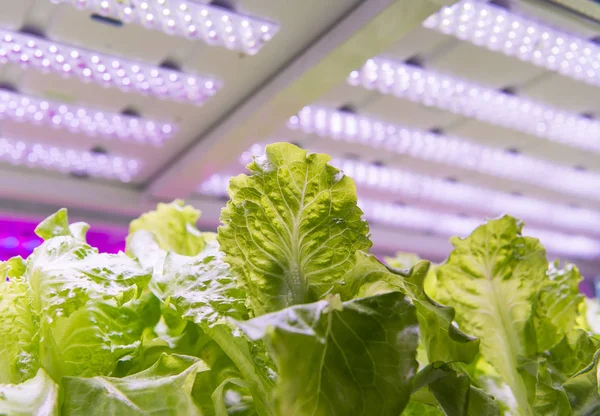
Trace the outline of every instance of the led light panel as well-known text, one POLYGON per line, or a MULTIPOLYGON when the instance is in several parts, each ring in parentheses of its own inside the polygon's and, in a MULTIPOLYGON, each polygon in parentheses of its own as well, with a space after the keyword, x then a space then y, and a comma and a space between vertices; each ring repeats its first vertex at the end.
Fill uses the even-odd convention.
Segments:
POLYGON ((192 39, 202 40, 208 44, 219 46, 253 55, 257 53, 265 43, 272 39, 279 29, 278 25, 262 19, 242 15, 229 10, 214 6, 181 0, 49 0, 53 3, 58 4, 64 3, 73 5, 81 9, 87 9, 104 16, 115 18, 127 23, 134 23, 139 24, 149 29, 159 30, 171 35, 183 36, 192 39))
POLYGON ((291 117, 288 123, 289 128, 324 138, 358 143, 379 149, 383 152, 393 152, 422 160, 445 164, 511 180, 529 183, 541 187, 579 196, 600 200, 600 175, 588 172, 584 172, 520 154, 514 154, 501 150, 476 144, 462 139, 405 128, 371 118, 315 106, 306 107, 296 116, 291 117))
POLYGON ((0 119, 8 119, 20 122, 25 122, 69 130, 75 133, 82 133, 92 136, 104 136, 109 138, 114 137, 124 140, 133 140, 139 142, 149 142, 158 145, 171 138, 174 132, 173 125, 121 114, 101 111, 87 107, 62 103, 23 95, 5 90, 0 90, 0 119))
POLYGON ((32 68, 47 72, 55 72, 65 77, 75 77, 85 82, 93 82, 106 87, 116 87, 124 91, 133 91, 163 99, 187 102, 200 105, 217 92, 221 85, 219 81, 152 65, 145 64, 60 43, 51 41, 27 34, 11 32, 6 30, 0 30, 0 63, 12 62, 27 68, 32 68))
POLYGON ((469 82, 406 64, 380 58, 374 58, 367 61, 361 70, 352 72, 348 80, 351 85, 359 86, 429 106, 434 107, 492 124, 512 129, 553 141, 600 153, 600 122, 554 108, 535 101, 508 94, 469 82))
MULTIPOLYGON (((409 229, 420 232, 430 232, 447 237, 456 235, 464 237, 468 235, 483 222, 479 219, 447 214, 409 206, 405 206, 366 199, 361 199, 358 204, 364 212, 364 216, 367 220, 380 223, 409 229)), ((536 228, 526 227, 523 234, 538 238, 550 252, 573 257, 591 259, 600 257, 600 241, 582 236, 565 234, 536 228)), ((227 196, 226 192, 231 176, 216 174, 200 185, 199 192, 205 195, 220 197, 227 196)))
POLYGON ((32 144, 17 140, 6 138, 0 138, 0 160, 13 164, 39 168, 66 173, 75 173, 110 179, 115 179, 124 182, 130 182, 140 170, 140 161, 123 157, 76 150, 38 144, 32 144))
MULTIPOLYGON (((509 214, 527 221, 532 221, 559 228, 585 233, 600 233, 600 212, 590 210, 559 205, 537 199, 514 195, 468 184, 454 183, 398 169, 375 165, 354 160, 333 158, 330 164, 344 171, 346 175, 353 178, 359 188, 377 190, 406 199, 410 202, 415 200, 451 206, 460 209, 475 209, 490 216, 509 214)), ((203 185, 202 191, 218 195, 218 190, 226 189, 229 183, 219 175, 212 181, 206 181, 203 185)), ((239 158, 242 166, 252 161, 253 157, 264 154, 265 144, 255 144, 239 158)))
POLYGON ((471 0, 463 0, 438 12, 425 20, 424 26, 491 50, 497 51, 535 65, 593 85, 600 85, 600 47, 595 43, 553 28, 525 17, 517 15, 501 7, 471 0))

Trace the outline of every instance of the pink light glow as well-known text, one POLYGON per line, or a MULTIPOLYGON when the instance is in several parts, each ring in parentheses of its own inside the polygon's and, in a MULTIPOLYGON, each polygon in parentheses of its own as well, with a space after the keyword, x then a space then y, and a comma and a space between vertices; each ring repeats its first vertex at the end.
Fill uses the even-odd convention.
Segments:
MULTIPOLYGON (((0 260, 6 260, 14 256, 21 256, 25 258, 30 255, 34 248, 40 245, 42 241, 39 237, 35 235, 34 230, 39 221, 17 219, 6 217, 0 217, 0 260)), ((92 247, 97 247, 100 252, 115 253, 124 249, 125 237, 127 233, 126 228, 120 229, 112 229, 108 230, 92 226, 87 235, 87 241, 92 247)))

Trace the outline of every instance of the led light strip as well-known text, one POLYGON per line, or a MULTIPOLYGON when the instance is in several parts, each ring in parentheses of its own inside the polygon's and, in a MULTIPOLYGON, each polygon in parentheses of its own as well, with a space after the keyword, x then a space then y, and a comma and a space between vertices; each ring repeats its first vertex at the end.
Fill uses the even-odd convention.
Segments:
POLYGON ((380 58, 369 59, 360 71, 353 71, 348 79, 350 84, 402 98, 428 106, 446 110, 467 117, 508 128, 560 143, 600 153, 600 122, 567 112, 530 100, 483 87, 479 85, 406 64, 380 58))
POLYGON ((171 138, 174 132, 173 124, 161 123, 151 120, 98 110, 87 107, 62 103, 23 95, 5 90, 0 90, 0 119, 8 119, 20 122, 25 122, 66 129, 76 133, 82 133, 92 136, 116 137, 123 140, 134 140, 138 142, 149 142, 158 145, 171 138))
MULTIPOLYGON (((448 237, 455 235, 464 237, 471 233, 483 221, 476 218, 445 214, 409 206, 401 206, 391 203, 387 203, 365 199, 360 199, 359 204, 367 220, 388 225, 396 226, 422 232, 429 232, 448 237)), ((570 235, 536 228, 526 227, 523 233, 538 238, 550 252, 580 258, 592 259, 600 256, 600 241, 586 237, 570 235)), ((232 176, 215 174, 200 185, 199 190, 201 194, 219 197, 227 196, 226 190, 232 176)))
POLYGON ((221 85, 218 81, 152 65, 149 65, 56 42, 49 41, 32 35, 0 30, 0 63, 10 62, 19 64, 23 67, 58 73, 65 77, 75 77, 85 82, 93 82, 106 87, 116 87, 124 91, 133 91, 163 99, 167 99, 200 105, 217 92, 221 85))
POLYGON ((141 163, 136 160, 118 156, 114 156, 38 144, 32 144, 17 140, 6 138, 0 138, 0 159, 15 165, 22 165, 67 173, 77 173, 110 179, 116 179, 126 183, 131 181, 139 171, 141 163))
POLYGON ((287 125, 290 129, 331 139, 362 144, 384 151, 405 155, 426 161, 435 162, 479 172, 516 181, 524 182, 569 194, 600 200, 600 175, 584 172, 520 154, 512 154, 505 151, 472 143, 458 138, 409 129, 351 113, 333 110, 321 107, 312 106, 303 108, 297 116, 291 117, 287 125))
POLYGON ((535 21, 515 14, 501 7, 470 0, 465 0, 447 7, 425 20, 424 26, 492 50, 497 51, 535 65, 593 85, 600 85, 600 47, 595 43, 561 31, 535 21))
POLYGON ((211 45, 216 45, 254 55, 277 33, 279 26, 266 20, 242 15, 219 7, 180 0, 49 0, 56 4, 70 4, 79 8, 90 10, 101 15, 119 19, 124 22, 140 24, 149 29, 159 30, 171 35, 183 36, 192 39, 199 39, 211 45))
MULTIPOLYGON (((449 205, 459 209, 474 209, 491 216, 497 216, 506 213, 525 220, 582 233, 600 233, 600 212, 590 210, 559 205, 533 198, 517 196, 480 187, 459 183, 454 183, 398 169, 375 165, 354 160, 333 158, 330 163, 354 179, 359 188, 373 189, 406 198, 408 203, 415 200, 449 205)), ((255 144, 239 158, 242 166, 252 161, 253 157, 264 154, 265 144, 255 144)), ((216 189, 226 189, 228 184, 205 182, 208 188, 203 190, 209 192, 216 189)))

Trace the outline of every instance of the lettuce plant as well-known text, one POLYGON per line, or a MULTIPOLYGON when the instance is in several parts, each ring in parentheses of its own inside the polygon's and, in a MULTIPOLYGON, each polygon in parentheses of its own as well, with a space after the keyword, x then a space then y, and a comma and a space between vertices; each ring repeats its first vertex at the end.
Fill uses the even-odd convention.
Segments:
POLYGON ((370 253, 369 226, 362 218, 353 181, 329 164, 329 156, 309 153, 289 144, 274 144, 248 166, 249 174, 233 178, 218 233, 202 233, 195 225, 201 213, 179 201, 162 205, 131 223, 125 254, 102 254, 86 243, 87 224, 69 224, 65 209, 42 221, 35 232, 46 241, 27 259, 16 257, 0 264, 0 371, 0 415, 239 415, 280 416, 519 415, 600 415, 598 384, 598 342, 593 333, 593 302, 587 306, 577 287, 581 279, 576 266, 549 263, 538 240, 521 235, 522 223, 508 216, 487 221, 466 238, 452 238, 454 249, 446 261, 436 265, 407 254, 382 262, 370 253))

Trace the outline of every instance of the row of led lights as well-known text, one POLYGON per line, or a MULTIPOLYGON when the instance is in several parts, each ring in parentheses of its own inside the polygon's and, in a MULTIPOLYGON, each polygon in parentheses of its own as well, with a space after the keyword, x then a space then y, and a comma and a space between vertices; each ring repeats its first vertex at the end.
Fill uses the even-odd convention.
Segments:
POLYGON ((479 1, 463 0, 453 5, 445 7, 439 12, 425 20, 424 26, 485 48, 511 56, 551 71, 558 72, 573 79, 600 86, 600 46, 593 42, 556 29, 533 19, 519 15, 499 6, 479 1))
POLYGON ((0 138, 0 160, 16 165, 19 165, 57 171, 67 173, 83 174, 126 182, 130 182, 140 170, 141 163, 135 159, 109 155, 95 152, 81 151, 53 146, 47 146, 40 144, 31 144, 21 141, 8 138, 0 138))
POLYGON ((600 200, 600 175, 593 173, 580 171, 521 154, 514 154, 503 150, 474 143, 460 138, 436 134, 416 129, 411 129, 378 120, 374 118, 318 106, 307 106, 289 120, 288 125, 290 129, 327 139, 337 140, 364 145, 383 151, 407 156, 429 162, 434 162, 516 181, 521 181, 552 190, 593 199, 600 200))
MULTIPOLYGON (((412 206, 406 206, 367 199, 360 199, 359 205, 363 211, 366 219, 373 222, 405 228, 420 232, 434 233, 446 237, 457 235, 465 237, 481 224, 481 219, 476 218, 442 213, 412 206)), ((550 252, 557 254, 579 258, 592 259, 600 257, 600 241, 584 236, 567 234, 541 229, 526 227, 525 234, 538 238, 550 252)), ((231 175, 215 174, 201 184, 199 190, 201 194, 219 197, 227 196, 226 190, 231 179, 231 175)))
POLYGON ((45 72, 55 72, 66 78, 76 78, 87 83, 95 83, 105 87, 118 88, 127 92, 135 92, 163 99, 167 99, 200 105, 215 94, 222 85, 215 79, 182 72, 106 54, 88 50, 75 46, 47 40, 33 35, 4 30, 0 30, 0 63, 13 62, 25 68, 31 68, 45 72))
MULTIPOLYGON (((600 212, 587 209, 557 205, 543 200, 522 196, 513 195, 477 186, 443 180, 399 169, 362 162, 357 160, 334 158, 330 163, 355 180, 358 187, 364 190, 376 191, 410 202, 432 203, 451 206, 459 210, 471 211, 490 216, 497 216, 507 212, 528 222, 550 226, 584 234, 591 233, 600 234, 600 212)), ((241 165, 245 165, 258 156, 264 154, 265 144, 255 144, 238 158, 241 165)))
MULTIPOLYGON (((30 68, 46 72, 55 72, 65 77, 121 89, 127 92, 136 92, 159 98, 201 105, 221 88, 222 83, 213 78, 200 76, 93 51, 59 42, 52 41, 29 34, 0 29, 0 63, 15 63, 24 68, 30 68)), ((141 143, 161 144, 172 137, 176 129, 174 124, 127 115, 107 112, 83 106, 70 104, 28 96, 9 91, 0 91, 0 118, 59 128, 95 137, 116 138, 141 143)), ((238 14, 214 6, 203 6, 185 1, 170 2, 171 6, 176 5, 177 14, 173 16, 178 35, 185 25, 187 31, 194 24, 199 30, 194 37, 212 44, 240 50, 254 54, 278 31, 277 25, 263 20, 238 14)), ((160 19, 168 17, 171 13, 166 2, 156 1, 78 1, 69 2, 54 2, 73 4, 107 16, 120 17, 126 22, 140 23, 153 12, 160 19)), ((125 172, 109 163, 97 164, 93 162, 88 166, 80 166, 80 162, 99 159, 103 161, 106 156, 66 149, 60 149, 59 154, 83 155, 77 158, 76 170, 81 170, 90 175, 130 181, 134 173, 131 169, 125 172)), ((32 149, 41 146, 5 139, 1 157, 14 163, 26 161, 27 165, 38 165, 38 156, 16 152, 15 143, 20 143, 32 149)), ((44 167, 61 171, 69 170, 75 159, 64 160, 55 155, 43 160, 44 167)), ((171 19, 166 19, 166 27, 172 26, 171 19)), ((118 156, 109 160, 124 160, 118 156)))
POLYGON ((263 19, 243 15, 220 7, 183 0, 49 0, 56 4, 68 4, 128 23, 139 24, 149 29, 161 31, 170 35, 182 36, 191 39, 199 39, 211 45, 221 46, 253 55, 259 52, 262 46, 274 37, 279 29, 278 25, 263 19))

